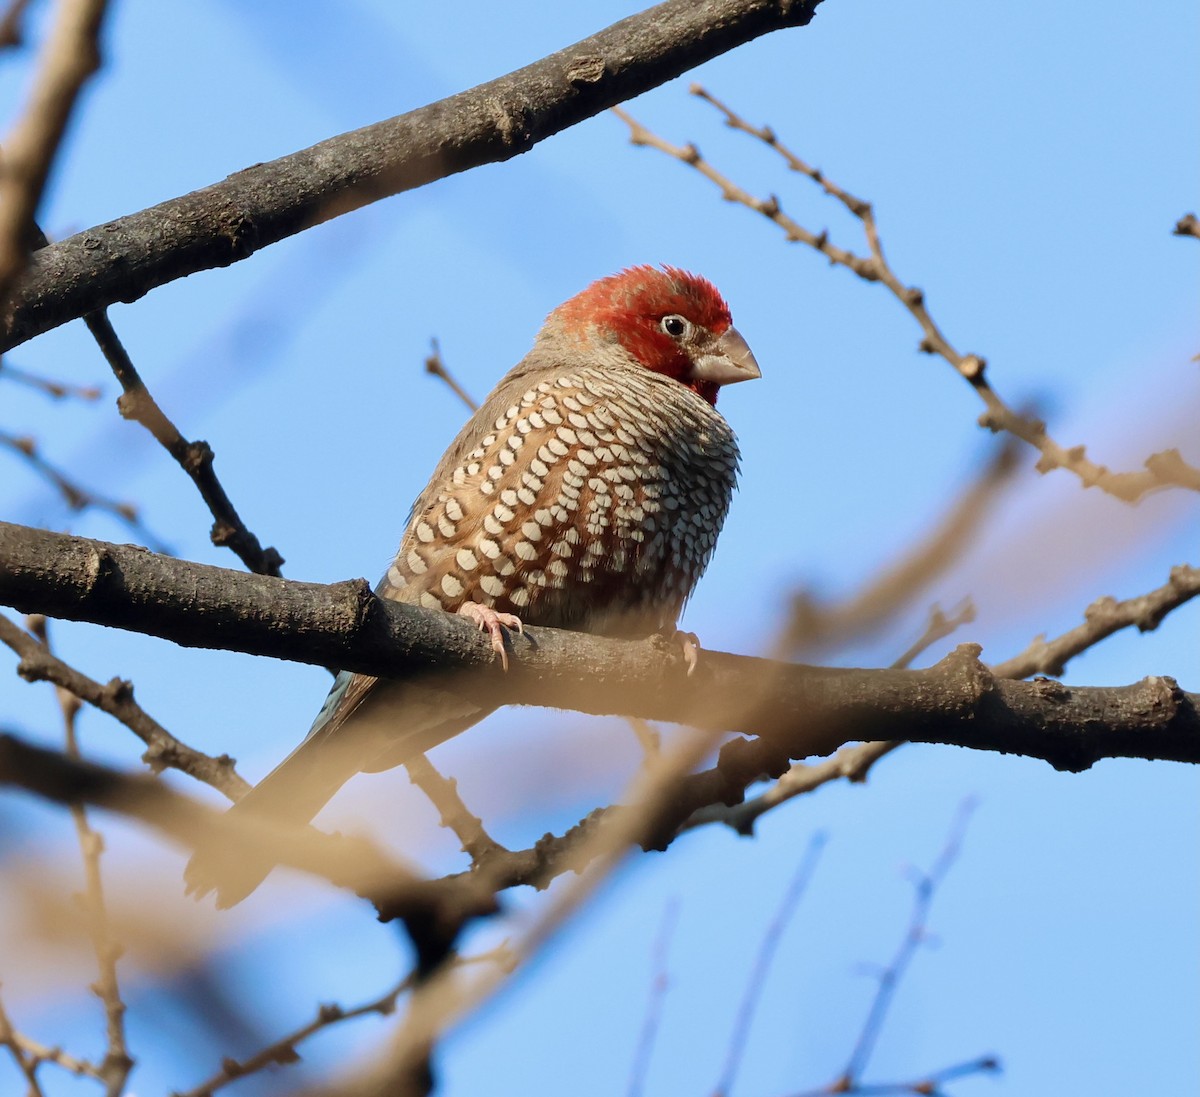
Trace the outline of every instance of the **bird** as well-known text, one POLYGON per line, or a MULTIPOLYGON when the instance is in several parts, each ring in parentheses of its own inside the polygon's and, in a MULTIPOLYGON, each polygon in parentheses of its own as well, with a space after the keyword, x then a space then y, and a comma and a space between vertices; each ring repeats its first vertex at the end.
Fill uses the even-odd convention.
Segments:
MULTIPOLYGON (((376 589, 378 596, 464 616, 488 633, 497 659, 507 669, 505 630, 543 626, 622 638, 675 633, 682 610, 713 554, 736 485, 740 459, 736 435, 715 405, 721 387, 762 376, 756 360, 713 282, 675 267, 640 265, 601 278, 550 312, 527 355, 504 376, 454 439, 413 505, 399 548, 376 589)), ((342 670, 302 743, 229 810, 294 825, 307 824, 351 776, 395 767, 479 722, 488 712, 442 684, 419 680, 392 681, 342 670)), ((185 873, 189 891, 199 895, 215 889, 219 907, 233 906, 254 890, 274 865, 264 857, 199 847, 185 873)))

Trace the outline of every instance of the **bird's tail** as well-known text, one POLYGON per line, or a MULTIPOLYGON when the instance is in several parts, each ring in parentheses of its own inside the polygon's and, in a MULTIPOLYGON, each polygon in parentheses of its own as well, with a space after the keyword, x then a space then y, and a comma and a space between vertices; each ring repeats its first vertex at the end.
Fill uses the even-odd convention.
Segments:
MULTIPOLYGON (((342 703, 326 704, 306 739, 227 813, 239 819, 257 818, 279 826, 299 827, 309 822, 354 774, 393 767, 449 738, 483 718, 488 712, 446 691, 410 682, 371 681, 358 702, 347 712, 342 703)), ((215 890, 218 908, 235 906, 256 889, 274 867, 274 859, 241 840, 233 827, 229 838, 219 844, 215 841, 200 844, 185 870, 186 891, 199 897, 215 890)), ((340 675, 329 697, 340 702, 350 681, 359 676, 340 675)))

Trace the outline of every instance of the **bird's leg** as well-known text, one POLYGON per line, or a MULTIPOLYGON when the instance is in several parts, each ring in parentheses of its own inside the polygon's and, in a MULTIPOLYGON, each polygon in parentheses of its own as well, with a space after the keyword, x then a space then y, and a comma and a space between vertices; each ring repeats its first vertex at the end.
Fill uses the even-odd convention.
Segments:
POLYGON ((490 636, 492 649, 499 656, 504 671, 508 670, 508 659, 504 643, 504 627, 514 628, 523 636, 523 624, 520 618, 510 613, 498 612, 489 607, 473 602, 465 602, 458 608, 457 613, 477 623, 479 631, 487 630, 490 636))

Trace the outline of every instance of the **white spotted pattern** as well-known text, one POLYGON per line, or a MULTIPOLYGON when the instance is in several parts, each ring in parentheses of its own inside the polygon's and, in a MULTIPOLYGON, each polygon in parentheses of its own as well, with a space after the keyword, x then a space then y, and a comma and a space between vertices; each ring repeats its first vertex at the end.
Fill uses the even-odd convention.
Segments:
POLYGON ((520 615, 526 623, 632 635, 672 626, 710 558, 730 503, 738 468, 737 443, 726 421, 710 404, 678 382, 633 365, 606 363, 603 368, 566 369, 496 406, 492 400, 479 415, 487 426, 470 442, 471 421, 421 497, 397 555, 380 588, 384 595, 453 611, 468 600, 520 615))

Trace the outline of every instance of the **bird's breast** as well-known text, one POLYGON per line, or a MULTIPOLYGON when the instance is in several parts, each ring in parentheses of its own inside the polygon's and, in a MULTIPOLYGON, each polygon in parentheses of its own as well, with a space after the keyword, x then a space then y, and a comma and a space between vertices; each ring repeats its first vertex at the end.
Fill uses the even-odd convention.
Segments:
POLYGON ((508 406, 471 421, 478 441, 424 493, 382 587, 384 595, 452 611, 469 600, 519 615, 526 623, 615 634, 637 634, 672 625, 710 558, 733 493, 739 461, 736 440, 724 418, 707 402, 669 378, 631 369, 565 371, 532 385, 508 406))

